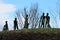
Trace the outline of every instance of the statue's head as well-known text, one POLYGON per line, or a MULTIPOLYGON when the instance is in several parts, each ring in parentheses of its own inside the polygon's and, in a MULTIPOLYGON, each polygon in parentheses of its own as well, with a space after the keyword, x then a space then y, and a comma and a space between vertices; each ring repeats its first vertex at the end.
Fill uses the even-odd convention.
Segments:
POLYGON ((14 19, 17 20, 17 18, 14 19))
POLYGON ((47 13, 47 17, 49 14, 50 13, 47 13))
POLYGON ((7 23, 7 21, 4 22, 7 23))
POLYGON ((43 11, 43 15, 44 17, 44 13, 43 11))

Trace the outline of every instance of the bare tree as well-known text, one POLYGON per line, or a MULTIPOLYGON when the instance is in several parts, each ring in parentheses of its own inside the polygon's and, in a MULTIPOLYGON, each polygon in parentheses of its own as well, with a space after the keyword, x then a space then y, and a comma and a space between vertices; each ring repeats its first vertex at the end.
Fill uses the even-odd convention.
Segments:
POLYGON ((38 16, 39 18, 38 13, 38 4, 36 2, 36 4, 30 7, 30 11, 29 18, 29 23, 30 23, 32 28, 36 28, 36 27, 38 24, 38 16))
MULTIPOLYGON (((26 8, 24 8, 24 10, 22 14, 22 15, 24 19, 24 21, 27 14, 28 14, 28 22, 31 28, 35 28, 38 27, 39 21, 39 16, 38 7, 38 3, 35 4, 30 7, 29 13, 27 13, 26 8)), ((16 14, 18 19, 19 19, 19 23, 21 27, 22 23, 24 25, 23 21, 20 19, 22 19, 20 15, 20 14, 19 10, 16 14)))

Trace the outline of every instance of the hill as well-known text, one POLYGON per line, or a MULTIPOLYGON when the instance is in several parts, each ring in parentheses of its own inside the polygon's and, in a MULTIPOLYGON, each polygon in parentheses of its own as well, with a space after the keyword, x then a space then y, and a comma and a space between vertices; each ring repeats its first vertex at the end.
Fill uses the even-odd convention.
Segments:
POLYGON ((40 28, 38 29, 25 29, 12 31, 4 31, 0 32, 0 40, 60 40, 60 29, 56 28, 40 28))

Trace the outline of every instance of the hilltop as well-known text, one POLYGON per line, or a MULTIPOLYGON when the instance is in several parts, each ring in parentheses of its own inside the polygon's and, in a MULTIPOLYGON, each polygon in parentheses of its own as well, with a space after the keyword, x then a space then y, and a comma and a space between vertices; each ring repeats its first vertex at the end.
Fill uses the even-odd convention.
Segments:
POLYGON ((40 28, 38 29, 25 29, 12 31, 4 31, 0 32, 0 40, 60 40, 60 29, 56 28, 40 28))

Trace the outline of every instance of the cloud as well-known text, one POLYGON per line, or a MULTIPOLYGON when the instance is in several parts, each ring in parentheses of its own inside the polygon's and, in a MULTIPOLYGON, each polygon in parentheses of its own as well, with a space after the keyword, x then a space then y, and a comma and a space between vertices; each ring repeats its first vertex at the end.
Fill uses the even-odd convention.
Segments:
POLYGON ((6 13, 11 12, 16 10, 15 6, 11 4, 8 4, 0 3, 0 13, 6 13))

